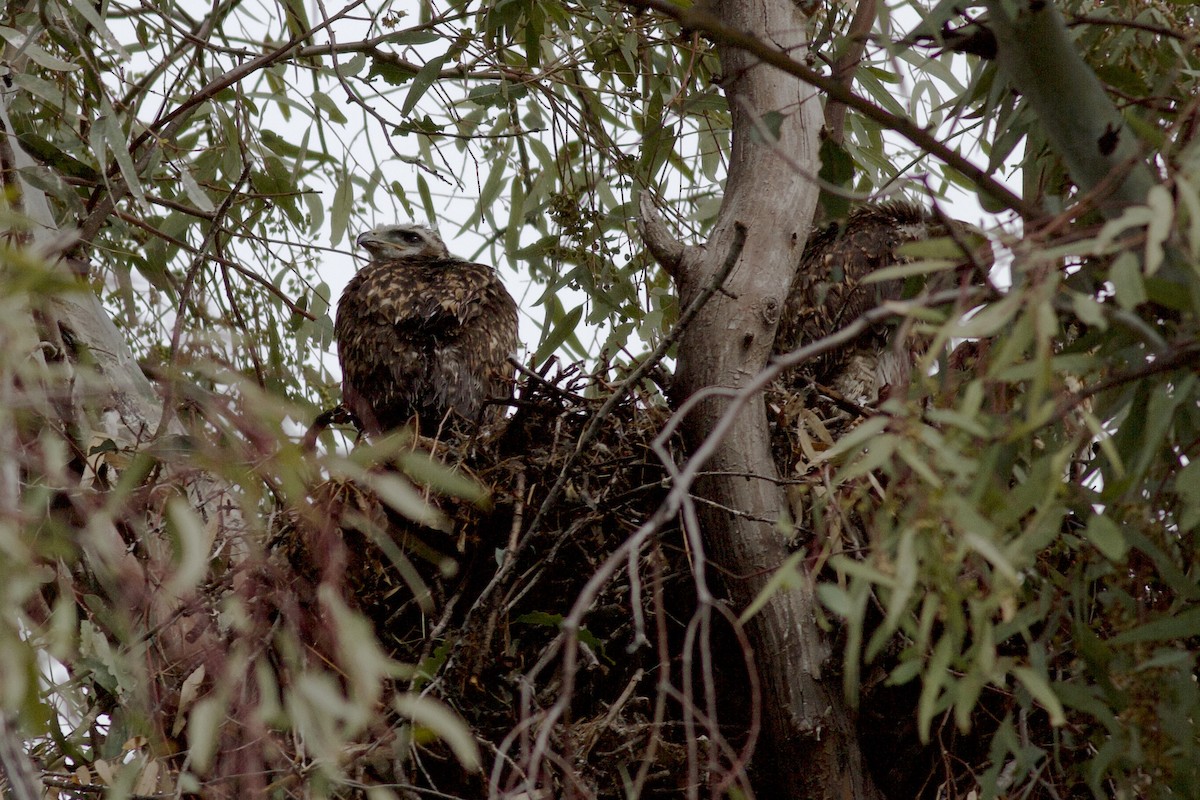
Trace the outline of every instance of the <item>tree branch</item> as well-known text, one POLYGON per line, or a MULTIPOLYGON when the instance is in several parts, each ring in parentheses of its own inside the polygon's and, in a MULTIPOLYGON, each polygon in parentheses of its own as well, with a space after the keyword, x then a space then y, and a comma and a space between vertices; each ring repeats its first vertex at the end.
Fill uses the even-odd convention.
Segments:
POLYGON ((685 246, 676 239, 665 223, 664 219, 655 206, 649 192, 644 190, 639 196, 639 208, 640 212, 639 225, 643 240, 651 254, 659 264, 673 279, 677 279, 680 266, 686 252, 685 246))
MULTIPOLYGON (((846 46, 844 51, 834 62, 832 70, 832 78, 842 86, 847 93, 852 93, 853 79, 863 55, 876 14, 876 0, 858 0, 855 12, 846 35, 846 46)), ((832 141, 839 144, 843 142, 847 105, 845 101, 831 97, 826 103, 825 112, 825 127, 827 134, 832 141)))
POLYGON ((1149 190, 1157 180, 1143 159, 1140 144, 1111 101, 1100 82, 1069 39, 1064 23, 1053 2, 1021 4, 1018 14, 1009 15, 1010 3, 988 0, 989 26, 995 34, 998 44, 997 65, 1015 90, 1022 94, 1038 116, 1048 140, 1063 159, 1074 181, 1085 192, 1108 180, 1115 184, 1101 210, 1109 217, 1119 214, 1123 206, 1144 203, 1149 190))
POLYGON ((904 137, 923 151, 938 158, 973 182, 979 190, 1028 219, 1035 219, 1045 215, 1041 209, 1020 197, 979 167, 908 118, 895 115, 854 93, 835 79, 825 76, 793 58, 786 52, 769 45, 755 36, 724 24, 715 16, 698 5, 688 8, 678 6, 668 0, 621 0, 625 5, 657 11, 676 20, 683 28, 703 32, 716 43, 740 49, 824 92, 830 100, 840 102, 904 137))

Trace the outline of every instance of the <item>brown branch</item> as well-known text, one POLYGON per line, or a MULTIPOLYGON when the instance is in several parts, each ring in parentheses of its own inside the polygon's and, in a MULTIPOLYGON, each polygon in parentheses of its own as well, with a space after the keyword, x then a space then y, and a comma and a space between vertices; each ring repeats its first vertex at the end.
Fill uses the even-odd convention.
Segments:
MULTIPOLYGON (((845 88, 846 93, 852 92, 854 76, 862 59, 871 29, 876 17, 876 0, 859 0, 846 35, 846 49, 834 63, 832 69, 832 78, 845 88)), ((838 144, 844 141, 845 116, 848 108, 846 102, 831 97, 825 107, 825 129, 830 140, 838 144)))
POLYGON ((8 789, 14 800, 39 800, 42 794, 35 769, 24 749, 23 740, 16 729, 11 725, 6 714, 0 713, 0 772, 7 780, 8 789))
POLYGON ((752 35, 726 26, 717 17, 698 6, 684 8, 666 0, 621 0, 625 5, 657 11, 677 21, 684 29, 701 31, 715 42, 746 51, 762 61, 798 78, 825 93, 830 100, 840 102, 899 134, 929 154, 938 158, 973 182, 979 190, 1028 219, 1036 219, 1045 215, 1040 208, 1019 196, 955 150, 942 142, 931 132, 907 118, 893 114, 851 91, 836 80, 820 73, 752 35))
MULTIPOLYGON (((208 258, 223 267, 233 270, 249 280, 257 283, 278 299, 294 314, 301 316, 310 321, 316 321, 315 315, 302 308, 294 301, 268 280, 239 263, 218 254, 209 253, 208 258)), ((203 255, 201 249, 167 233, 134 216, 118 211, 117 216, 127 223, 143 229, 149 233, 195 256, 203 255)))
POLYGON ((678 271, 688 249, 671 232, 654 204, 649 192, 643 189, 639 198, 639 226, 642 237, 650 253, 669 276, 678 281, 678 271))
POLYGON ((1066 23, 1069 28, 1084 25, 1091 25, 1103 27, 1121 27, 1149 33, 1155 35, 1174 39, 1183 43, 1192 48, 1200 47, 1200 37, 1194 35, 1187 35, 1170 28, 1134 20, 1105 18, 1082 14, 1076 14, 1071 16, 1070 20, 1066 23))

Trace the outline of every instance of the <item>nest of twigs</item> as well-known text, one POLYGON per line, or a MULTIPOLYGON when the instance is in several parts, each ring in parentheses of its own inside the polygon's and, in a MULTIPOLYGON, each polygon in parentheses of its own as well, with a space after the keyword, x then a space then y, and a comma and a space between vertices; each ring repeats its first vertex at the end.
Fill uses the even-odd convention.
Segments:
MULTIPOLYGON (((413 437, 410 448, 487 488, 486 502, 434 492, 401 462, 375 467, 414 483, 444 523, 433 527, 403 517, 360 481, 329 480, 313 488, 307 513, 291 513, 275 537, 275 549, 303 599, 331 590, 371 620, 379 643, 392 658, 416 668, 411 680, 397 682, 393 691, 429 693, 458 712, 479 743, 486 769, 473 775, 463 770, 445 744, 404 734, 404 719, 372 735, 392 742, 389 759, 369 761, 353 775, 363 783, 384 782, 448 797, 475 798, 520 787, 541 721, 564 693, 560 626, 597 571, 658 509, 670 487, 662 455, 682 462, 677 441, 657 441, 670 415, 660 393, 648 384, 628 389, 571 366, 550 365, 520 380, 512 414, 499 425, 430 439, 413 437), (628 395, 609 409, 605 401, 619 389, 628 395)), ((560 795, 624 799, 634 785, 642 798, 685 797, 689 780, 701 784, 701 794, 739 768, 730 756, 748 739, 742 646, 718 628, 709 643, 722 699, 720 730, 699 731, 684 724, 684 646, 696 605, 695 582, 679 528, 669 525, 586 599, 577 672, 570 683, 568 711, 551 728, 548 757, 539 760, 543 787, 548 769, 560 795)), ((764 398, 773 429, 777 469, 787 484, 798 547, 808 548, 808 569, 825 579, 832 554, 862 555, 869 544, 869 520, 882 488, 873 476, 839 484, 831 479, 837 468, 819 456, 874 412, 795 374, 769 387, 764 398)), ((936 747, 916 743, 913 684, 896 690, 865 686, 863 745, 897 796, 919 796, 938 768, 936 747)))
MULTIPOLYGON (((399 662, 422 666, 414 684, 395 689, 423 688, 456 710, 469 725, 486 755, 503 749, 515 767, 500 777, 501 787, 521 781, 521 743, 505 737, 556 701, 561 681, 553 663, 532 686, 524 678, 559 636, 559 624, 604 559, 617 550, 660 504, 666 491, 666 471, 651 445, 669 415, 660 395, 649 386, 633 387, 624 401, 597 417, 615 387, 575 367, 548 366, 537 373, 526 373, 518 388, 514 413, 501 425, 433 440, 413 438, 412 447, 488 489, 486 503, 427 491, 426 498, 450 524, 438 529, 407 520, 369 489, 354 481, 328 480, 313 489, 307 513, 292 513, 275 538, 275 548, 302 585, 296 593, 316 598, 320 586, 331 587, 372 621, 381 645, 399 662)), ((655 689, 661 670, 679 671, 663 654, 679 652, 661 637, 677 642, 694 603, 690 571, 677 529, 661 530, 638 555, 636 567, 619 569, 590 604, 581 633, 581 667, 575 678, 568 721, 556 726, 556 781, 597 797, 625 797, 623 786, 642 770, 642 797, 681 796, 688 773, 683 727, 670 715, 654 721, 655 689)), ((485 796, 489 774, 466 775, 442 744, 416 744, 386 779, 460 797, 485 796)), ((380 465, 377 469, 403 471, 402 465, 380 465)))

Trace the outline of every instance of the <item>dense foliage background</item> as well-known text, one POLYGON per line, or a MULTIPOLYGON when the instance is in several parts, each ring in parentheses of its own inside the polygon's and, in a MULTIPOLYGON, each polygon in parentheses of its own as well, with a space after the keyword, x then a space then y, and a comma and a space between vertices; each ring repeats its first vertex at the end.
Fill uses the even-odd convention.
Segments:
MULTIPOLYGON (((465 725, 380 644, 363 615, 326 591, 311 630, 282 611, 259 619, 255 600, 289 579, 268 556, 282 517, 303 519, 321 478, 360 482, 400 516, 439 526, 447 517, 426 488, 478 500, 479 484, 410 452, 399 475, 370 469, 406 447, 391 441, 353 451, 327 433, 320 454, 304 453, 296 439, 317 411, 338 401, 330 316, 355 233, 377 222, 417 218, 478 249, 460 254, 497 264, 540 332, 525 357, 536 368, 553 354, 585 360, 597 378, 571 389, 604 398, 627 364, 665 340, 681 314, 673 286, 638 237, 637 194, 649 193, 682 239, 701 243, 716 219, 729 164, 731 119, 709 28, 681 27, 664 3, 510 1, 328 6, 298 0, 134 3, 10 2, 0 18, 6 239, 0 254, 0 726, 9 791, 21 797, 21 762, 59 796, 237 792, 231 771, 209 780, 232 751, 277 796, 359 791, 362 742, 390 725, 397 759, 433 731, 465 765, 492 763, 465 725), (287 741, 291 772, 248 750, 287 741)), ((947 765, 922 796, 1189 797, 1199 792, 1200 512, 1200 155, 1196 141, 1200 34, 1192 4, 1171 2, 1058 2, 1069 44, 1103 86, 1106 109, 1080 90, 1054 96, 1052 115, 1006 66, 1003 18, 1024 5, 1000 0, 967 8, 950 2, 881 4, 865 39, 854 37, 856 4, 813 3, 810 57, 797 68, 828 79, 820 175, 797 168, 796 181, 821 181, 825 220, 862 201, 904 195, 974 220, 977 201, 998 254, 990 282, 964 305, 907 305, 904 324, 930 342, 912 387, 834 441, 784 460, 792 513, 779 517, 806 556, 782 566, 775 592, 815 576, 849 700, 873 726, 872 702, 912 723, 914 748, 933 743, 947 765), (1118 110, 1112 139, 1133 148, 1126 181, 1087 178, 1065 120, 1099 118, 1118 110)), ((929 246, 903 274, 948 271, 945 249, 929 246)), ((644 383, 637 400, 666 419, 664 398, 644 383)), ((753 134, 769 142, 779 120, 765 113, 753 134)), ((378 785, 372 797, 418 790, 378 785)), ((551 629, 567 608, 544 609, 551 629)))

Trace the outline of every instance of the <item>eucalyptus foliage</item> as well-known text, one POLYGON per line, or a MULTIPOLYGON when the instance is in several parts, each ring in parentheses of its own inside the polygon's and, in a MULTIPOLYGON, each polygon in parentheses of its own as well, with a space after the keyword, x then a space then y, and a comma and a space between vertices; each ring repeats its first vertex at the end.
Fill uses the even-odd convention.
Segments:
MULTIPOLYGON (((482 237, 474 254, 532 282, 523 307, 540 321, 541 341, 527 343, 535 363, 558 351, 599 362, 636 357, 627 342, 658 343, 680 314, 670 286, 636 236, 636 194, 649 191, 687 237, 702 238, 718 213, 730 142, 721 71, 705 36, 635 5, 597 0, 350 4, 339 8, 290 0, 210 4, 53 1, 8 4, 0 19, 5 120, 32 163, 6 179, 8 242, 0 252, 0 709, 17 718, 37 764, 64 783, 111 786, 114 795, 194 788, 234 712, 245 712, 245 742, 269 730, 296 736, 316 766, 301 773, 319 795, 345 786, 344 748, 369 728, 385 680, 422 681, 383 654, 361 617, 332 598, 319 598, 351 657, 327 671, 296 663, 291 685, 256 658, 252 596, 230 576, 248 541, 262 543, 281 509, 302 506, 314 467, 287 434, 338 397, 331 365, 333 292, 322 265, 347 262, 355 232, 387 219, 416 218, 482 237), (131 350, 188 430, 135 431, 131 445, 110 427, 112 408, 89 406, 88 370, 66 370, 64 351, 86 367, 88 354, 29 325, 52 298, 94 291, 131 350), (141 616, 121 570, 157 546, 172 568, 153 588, 208 607, 230 650, 207 669, 254 677, 254 699, 196 691, 213 673, 177 675, 176 719, 155 719, 163 699, 149 693, 158 619, 141 616), (27 247, 34 195, 45 196, 58 239, 39 252, 27 247), (195 472, 216 476, 228 501, 219 515, 197 510, 195 472), (185 730, 192 753, 172 783, 158 761, 185 730), (582 322, 603 325, 607 339, 594 346, 578 334, 582 322), (77 275, 50 266, 58 254, 72 257, 77 275)), ((1036 112, 1006 81, 973 27, 987 9, 948 2, 884 4, 851 87, 861 102, 823 149, 822 179, 827 214, 850 202, 903 193, 948 209, 979 199, 1002 258, 980 306, 924 310, 907 322, 930 344, 913 384, 805 469, 823 471, 829 490, 813 503, 816 539, 851 517, 861 521, 867 552, 835 556, 820 594, 844 638, 847 697, 871 699, 862 676, 881 664, 891 684, 919 686, 913 712, 921 739, 939 741, 952 724, 984 754, 962 768, 982 796, 1194 796, 1200 789, 1200 553, 1200 168, 1196 10, 1173 2, 1060 3, 1071 41, 1133 132, 1153 185, 1140 201, 1105 219, 1097 209, 1106 187, 1079 187, 1036 112), (971 163, 1048 215, 1022 222, 964 168, 971 163), (917 121, 956 158, 890 132, 888 119, 917 121), (965 341, 977 349, 966 369, 949 355, 965 341)), ((371 477, 369 452, 323 460, 325 473, 369 481, 399 514, 438 524, 408 481, 371 477)), ((845 35, 854 7, 836 1, 814 8, 812 69, 824 75, 852 44, 845 35)), ((394 711, 447 739, 464 763, 475 763, 474 742, 442 706, 406 694, 394 711)), ((412 481, 472 492, 433 465, 411 463, 412 481)), ((756 134, 771 139, 770 114, 756 134)))

